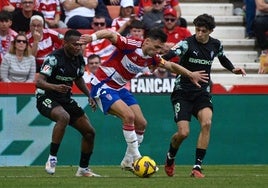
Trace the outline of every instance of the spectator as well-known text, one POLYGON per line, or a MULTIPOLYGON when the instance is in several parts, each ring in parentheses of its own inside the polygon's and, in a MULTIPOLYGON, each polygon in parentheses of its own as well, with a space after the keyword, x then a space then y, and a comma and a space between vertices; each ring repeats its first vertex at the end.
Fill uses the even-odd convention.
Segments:
MULTIPOLYGON (((9 0, 10 4, 16 9, 14 10, 19 9, 23 8, 22 7, 22 5, 21 1, 23 0, 9 0)), ((39 4, 39 0, 33 0, 35 1, 34 6, 34 10, 38 11, 39 4)))
POLYGON ((14 7, 14 9, 22 8, 21 4, 21 0, 9 0, 10 4, 14 7))
POLYGON ((60 20, 61 10, 60 4, 60 0, 39 0, 39 6, 38 11, 42 12, 44 16, 46 27, 51 28, 67 28, 67 26, 64 22, 60 20))
POLYGON ((132 20, 135 19, 135 15, 134 8, 133 0, 121 0, 120 5, 120 10, 119 17, 115 18, 113 21, 111 26, 113 30, 117 31, 119 33, 124 36, 126 36, 129 32, 129 25, 130 25, 132 20))
POLYGON ((176 76, 169 71, 168 70, 161 67, 157 67, 154 71, 152 75, 157 78, 169 78, 174 77, 176 76))
POLYGON ((43 14, 42 13, 35 10, 34 11, 35 1, 33 0, 21 0, 22 8, 17 10, 13 12, 13 21, 12 26, 11 28, 17 32, 25 32, 25 33, 29 31, 30 30, 29 26, 30 24, 30 20, 33 15, 41 15, 39 16, 43 17, 43 14))
MULTIPOLYGON (((181 9, 178 0, 165 0, 165 5, 164 9, 167 9, 172 8, 176 10, 178 18, 178 22, 177 24, 182 27, 187 27, 187 21, 183 18, 181 16, 181 9)), ((152 0, 140 0, 139 3, 139 7, 138 11, 137 16, 142 19, 144 13, 148 12, 152 10, 152 0)), ((161 2, 160 0, 159 2, 161 2)))
POLYGON ((18 34, 13 41, 9 51, 4 57, 1 66, 1 77, 3 82, 33 82, 35 77, 35 70, 36 70, 34 57, 31 55, 30 50, 26 36, 23 34, 18 34))
POLYGON ((105 17, 106 25, 107 27, 111 27, 111 26, 113 19, 112 19, 106 6, 103 1, 104 0, 98 0, 98 4, 95 10, 95 14, 96 12, 95 16, 99 16, 98 15, 105 17))
MULTIPOLYGON (((104 0, 104 4, 107 5, 119 5, 120 4, 120 0, 104 0)), ((135 6, 137 6, 138 5, 140 0, 133 0, 135 6)))
POLYGON ((59 38, 60 34, 52 29, 44 28, 44 20, 41 16, 37 15, 31 17, 30 24, 30 32, 27 33, 27 37, 29 41, 29 44, 32 48, 32 54, 35 56, 36 60, 36 72, 39 72, 44 59, 46 55, 59 48, 62 47, 62 39, 59 38))
POLYGON ((14 6, 11 5, 9 1, 10 0, 1 0, 0 3, 0 11, 4 10, 10 12, 14 11, 15 10, 14 6))
POLYGON ((142 22, 144 23, 145 27, 146 30, 150 30, 150 29, 155 27, 160 28, 162 28, 164 26, 163 21, 163 12, 165 5, 165 0, 152 0, 152 7, 151 11, 145 13, 143 17, 142 22))
POLYGON ((142 22, 139 20, 134 19, 134 21, 133 19, 129 27, 129 33, 127 37, 138 39, 144 40, 142 39, 144 39, 145 29, 143 22, 142 22))
MULTIPOLYGON (((167 35, 168 36, 167 41, 163 49, 163 53, 165 53, 172 47, 177 43, 182 40, 190 36, 191 36, 191 32, 186 28, 185 27, 181 27, 176 24, 178 19, 177 13, 175 9, 169 8, 164 11, 164 26, 163 30, 167 35)), ((170 60, 173 62, 179 62, 179 57, 177 56, 173 58, 170 60)))
POLYGON ((85 72, 83 76, 83 78, 85 82, 86 83, 90 83, 93 78, 96 71, 100 65, 101 63, 101 59, 99 55, 93 54, 91 55, 89 55, 87 59, 87 63, 85 68, 85 72))
POLYGON ((245 8, 245 17, 246 21, 245 19, 246 25, 246 38, 253 38, 255 36, 253 28, 253 25, 256 14, 256 7, 255 0, 244 0, 245 8))
POLYGON ((104 1, 105 5, 119 5, 120 4, 120 0, 104 0, 103 3, 104 1))
POLYGON ((61 2, 63 6, 65 14, 65 24, 69 27, 67 28, 78 29, 90 29, 91 24, 92 20, 95 15, 95 8, 96 8, 98 4, 98 0, 75 0, 71 1, 67 0, 61 0, 61 2))
POLYGON ((257 41, 259 46, 261 49, 262 50, 267 50, 268 48, 268 41, 266 33, 268 30, 268 1, 264 0, 255 0, 256 4, 256 17, 254 21, 254 29, 256 36, 257 41))
MULTIPOLYGON (((115 49, 115 48, 108 39, 99 39, 87 44, 84 51, 84 56, 87 57, 92 54, 95 54, 100 56, 101 58, 101 62, 108 60, 108 59, 115 49)), ((93 22, 91 24, 92 29, 93 27, 93 32, 94 32, 107 28, 106 25, 105 18, 102 16, 96 16, 93 18, 93 22)))
POLYGON ((0 65, 2 60, 2 59, 5 54, 9 51, 11 44, 11 43, 14 39, 17 34, 17 32, 16 32, 10 28, 12 24, 12 17, 11 13, 2 10, 0 13, 0 65))

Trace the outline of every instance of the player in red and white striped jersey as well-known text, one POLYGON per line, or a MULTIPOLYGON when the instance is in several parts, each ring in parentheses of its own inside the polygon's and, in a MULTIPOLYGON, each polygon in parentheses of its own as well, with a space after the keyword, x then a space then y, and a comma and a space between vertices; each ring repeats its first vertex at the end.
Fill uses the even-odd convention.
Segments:
POLYGON ((41 66, 46 55, 59 48, 62 47, 62 40, 59 33, 53 30, 44 28, 44 21, 42 17, 38 15, 36 15, 31 17, 30 26, 30 32, 26 34, 29 41, 29 43, 32 48, 32 53, 36 58, 36 63, 37 71, 38 73, 41 66))
POLYGON ((167 37, 165 33, 160 29, 152 29, 148 34, 143 41, 133 39, 124 37, 114 32, 107 30, 101 30, 90 35, 81 35, 80 42, 83 43, 91 42, 103 38, 109 39, 116 48, 110 59, 102 64, 95 73, 95 77, 91 82, 92 87, 91 92, 91 97, 94 98, 98 105, 105 114, 108 113, 119 117, 122 121, 123 134, 128 146, 124 158, 121 163, 121 167, 128 170, 133 170, 132 163, 137 159, 141 157, 138 147, 143 139, 143 135, 147 122, 143 115, 141 109, 133 95, 124 87, 127 82, 141 72, 148 69, 148 67, 155 67, 159 66, 169 70, 175 73, 184 75, 189 77, 196 85, 200 86, 197 82, 206 82, 207 76, 203 71, 197 72, 191 72, 179 65, 161 58, 158 54, 166 41, 167 37))

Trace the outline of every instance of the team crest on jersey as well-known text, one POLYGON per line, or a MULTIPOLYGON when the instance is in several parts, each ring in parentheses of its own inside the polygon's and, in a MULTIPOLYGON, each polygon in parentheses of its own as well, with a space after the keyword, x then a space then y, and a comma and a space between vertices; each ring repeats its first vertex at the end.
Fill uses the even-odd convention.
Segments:
POLYGON ((112 96, 110 94, 106 94, 105 97, 109 100, 111 101, 112 100, 112 96))
POLYGON ((50 74, 51 72, 51 66, 47 65, 44 65, 43 69, 42 70, 43 73, 50 74))

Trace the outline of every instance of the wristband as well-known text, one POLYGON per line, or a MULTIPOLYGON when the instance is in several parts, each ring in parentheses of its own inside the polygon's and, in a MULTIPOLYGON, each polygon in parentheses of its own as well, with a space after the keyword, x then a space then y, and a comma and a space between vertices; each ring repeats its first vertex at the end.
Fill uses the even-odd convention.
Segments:
POLYGON ((96 41, 97 40, 97 36, 95 33, 91 34, 92 40, 92 41, 96 41))

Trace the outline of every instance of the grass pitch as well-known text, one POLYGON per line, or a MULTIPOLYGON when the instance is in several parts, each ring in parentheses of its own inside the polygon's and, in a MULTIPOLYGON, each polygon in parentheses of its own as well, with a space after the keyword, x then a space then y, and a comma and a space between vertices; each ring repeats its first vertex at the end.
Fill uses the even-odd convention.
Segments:
POLYGON ((176 173, 174 177, 167 177, 164 171, 163 166, 161 166, 158 172, 149 178, 140 178, 129 172, 122 171, 119 166, 91 166, 91 168, 94 172, 103 176, 104 177, 95 178, 75 177, 77 167, 57 166, 55 175, 49 175, 45 173, 43 166, 23 167, 0 167, 0 188, 46 188, 78 188, 82 187, 93 188, 189 188, 187 187, 196 188, 194 187, 203 188, 228 188, 232 187, 237 188, 263 188, 268 187, 268 165, 204 165, 204 173, 206 177, 202 179, 196 179, 189 176, 192 166, 182 166, 176 165, 176 173))

